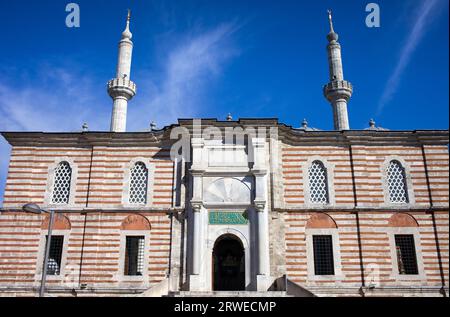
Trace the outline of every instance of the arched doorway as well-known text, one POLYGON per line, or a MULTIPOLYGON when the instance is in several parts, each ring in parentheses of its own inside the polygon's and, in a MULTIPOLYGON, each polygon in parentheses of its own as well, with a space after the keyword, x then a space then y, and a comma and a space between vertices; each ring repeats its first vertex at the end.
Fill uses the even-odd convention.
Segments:
POLYGON ((240 240, 236 236, 227 234, 219 237, 215 243, 212 256, 213 266, 213 291, 234 291, 245 290, 245 254, 243 246, 240 240))

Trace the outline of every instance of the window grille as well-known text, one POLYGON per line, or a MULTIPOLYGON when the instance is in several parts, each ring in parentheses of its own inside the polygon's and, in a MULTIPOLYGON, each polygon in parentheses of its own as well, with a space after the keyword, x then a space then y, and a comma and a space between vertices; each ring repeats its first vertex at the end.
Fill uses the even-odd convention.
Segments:
POLYGON ((314 235, 313 238, 314 263, 315 275, 334 275, 334 261, 333 254, 332 235, 314 235))
POLYGON ((388 185, 390 202, 395 203, 408 203, 408 198, 407 191, 405 170, 402 166, 400 162, 396 161, 391 161, 388 168, 387 173, 388 185))
POLYGON ((414 239, 414 235, 395 235, 395 239, 398 265, 399 273, 403 275, 414 275, 418 274, 418 270, 416 254, 414 239))
POLYGON ((69 204, 70 190, 71 182, 72 170, 68 162, 61 162, 57 167, 55 171, 55 177, 53 193, 52 198, 52 204, 69 204))
POLYGON ((134 276, 143 276, 144 260, 144 248, 145 238, 142 236, 135 237, 128 236, 126 239, 126 243, 125 266, 125 275, 134 276))
POLYGON ((309 169, 309 181, 310 201, 313 203, 325 204, 329 203, 329 199, 327 181, 327 172, 322 162, 318 161, 314 161, 309 169))
MULTIPOLYGON (((51 239, 50 245, 49 256, 47 266, 47 275, 60 275, 61 269, 61 263, 63 248, 64 240, 64 236, 52 236, 51 239)), ((48 236, 46 236, 46 243, 48 239, 48 236)))
POLYGON ((130 180, 130 187, 129 202, 132 204, 147 204, 147 197, 148 175, 148 170, 143 162, 139 162, 134 165, 131 171, 130 180))

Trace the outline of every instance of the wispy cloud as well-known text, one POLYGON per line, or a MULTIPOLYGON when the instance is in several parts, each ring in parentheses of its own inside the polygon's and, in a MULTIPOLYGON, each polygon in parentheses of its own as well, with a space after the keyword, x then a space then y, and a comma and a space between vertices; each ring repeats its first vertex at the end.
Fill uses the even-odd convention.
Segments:
MULTIPOLYGON (((67 67, 59 65, 40 65, 37 71, 23 71, 14 73, 15 77, 25 77, 26 81, 18 81, 4 75, 0 81, 0 131, 43 131, 47 132, 58 131, 80 131, 83 122, 88 122, 91 128, 97 130, 103 130, 108 127, 108 113, 101 106, 101 95, 89 74, 78 71, 76 67, 67 67)), ((3 190, 9 161, 10 147, 4 139, 0 136, 0 206, 3 198, 3 190)), ((105 90, 104 85, 99 85, 105 90)))
MULTIPOLYGON (((171 37, 170 42, 178 44, 166 48, 167 53, 160 66, 155 64, 155 69, 162 69, 160 74, 139 70, 140 76, 133 78, 138 84, 138 96, 129 104, 128 131, 140 131, 148 128, 151 121, 156 121, 159 127, 176 122, 179 117, 194 117, 207 107, 204 102, 212 83, 222 72, 224 64, 239 53, 232 41, 232 36, 239 27, 234 23, 225 23, 211 29, 186 34, 182 36, 170 34, 177 37, 176 41, 171 37)), ((4 76, 0 83, 0 131, 38 131, 53 132, 80 131, 83 122, 87 122, 91 131, 109 130, 111 111, 111 103, 102 80, 98 80, 95 75, 84 70, 82 65, 70 65, 44 64, 29 72, 22 70, 14 73, 14 78, 22 77, 27 78, 20 83, 4 76)), ((3 186, 6 176, 10 146, 0 137, 0 206, 2 198, 3 186)))
POLYGON ((139 82, 141 96, 130 109, 128 122, 131 129, 141 129, 148 126, 151 121, 156 121, 159 127, 175 122, 177 118, 198 116, 200 112, 206 108, 205 99, 213 81, 219 77, 222 72, 225 63, 240 53, 233 43, 232 36, 239 27, 234 23, 224 23, 215 28, 191 35, 182 36, 177 42, 177 46, 171 48, 163 62, 161 75, 147 74, 139 82))
POLYGON ((107 126, 101 122, 107 116, 99 114, 103 109, 98 107, 100 95, 93 84, 93 79, 87 74, 81 74, 75 70, 53 65, 54 66, 42 66, 36 75, 29 79, 26 83, 19 84, 11 84, 9 80, 0 81, 0 131, 72 131, 81 130, 81 124, 87 120, 94 128, 102 129, 107 126))
MULTIPOLYGON (((160 125, 174 123, 179 117, 194 116, 207 107, 202 102, 211 88, 211 84, 220 76, 226 62, 240 53, 233 43, 232 35, 240 28, 235 22, 221 24, 214 28, 181 35, 171 34, 169 42, 177 44, 165 47, 165 59, 153 68, 161 69, 160 73, 153 73, 140 69, 133 65, 137 75, 133 78, 136 82, 139 90, 136 99, 131 101, 129 106, 128 131, 136 131, 148 128, 150 121, 155 120, 160 125)), ((104 80, 99 80, 95 74, 86 72, 81 65, 70 65, 44 64, 29 72, 23 70, 13 76, 27 78, 19 84, 7 77, 0 81, 0 131, 79 131, 83 122, 88 122, 91 130, 108 130, 111 111, 111 101, 106 92, 104 80)))
POLYGON ((397 91, 404 72, 411 60, 413 54, 431 25, 428 22, 433 20, 432 17, 439 12, 439 4, 445 3, 446 0, 442 1, 438 0, 423 0, 417 11, 415 19, 410 32, 402 48, 398 62, 387 83, 378 105, 377 113, 380 114, 383 110, 390 102, 397 91))

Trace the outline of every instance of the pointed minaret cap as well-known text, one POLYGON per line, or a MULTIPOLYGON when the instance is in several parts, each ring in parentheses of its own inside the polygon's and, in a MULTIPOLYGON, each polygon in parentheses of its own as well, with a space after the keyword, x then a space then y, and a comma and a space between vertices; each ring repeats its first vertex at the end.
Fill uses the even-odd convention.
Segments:
POLYGON ((82 131, 84 132, 88 132, 89 130, 88 124, 86 123, 85 122, 82 126, 82 131))
POLYGON ((122 39, 126 39, 131 40, 132 38, 132 34, 130 30, 131 11, 131 10, 129 8, 127 18, 126 27, 122 34, 122 39))
POLYGON ((306 129, 307 127, 308 129, 308 122, 305 118, 302 122, 302 128, 306 129))
POLYGON ((332 16, 332 11, 330 10, 328 10, 328 16, 330 27, 330 32, 327 36, 328 41, 331 42, 337 42, 339 37, 337 33, 335 33, 333 25, 332 16))

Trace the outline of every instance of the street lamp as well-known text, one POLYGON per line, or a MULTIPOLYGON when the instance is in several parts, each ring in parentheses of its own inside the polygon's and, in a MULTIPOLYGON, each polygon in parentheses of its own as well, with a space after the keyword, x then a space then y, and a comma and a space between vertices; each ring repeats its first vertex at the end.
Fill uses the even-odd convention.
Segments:
POLYGON ((46 279, 48 262, 49 254, 50 250, 52 230, 54 218, 54 211, 49 211, 41 209, 37 204, 33 204, 31 203, 32 204, 27 204, 22 207, 23 211, 33 213, 35 214, 50 213, 50 216, 48 230, 48 235, 45 250, 45 255, 41 283, 39 296, 44 297, 46 279))

